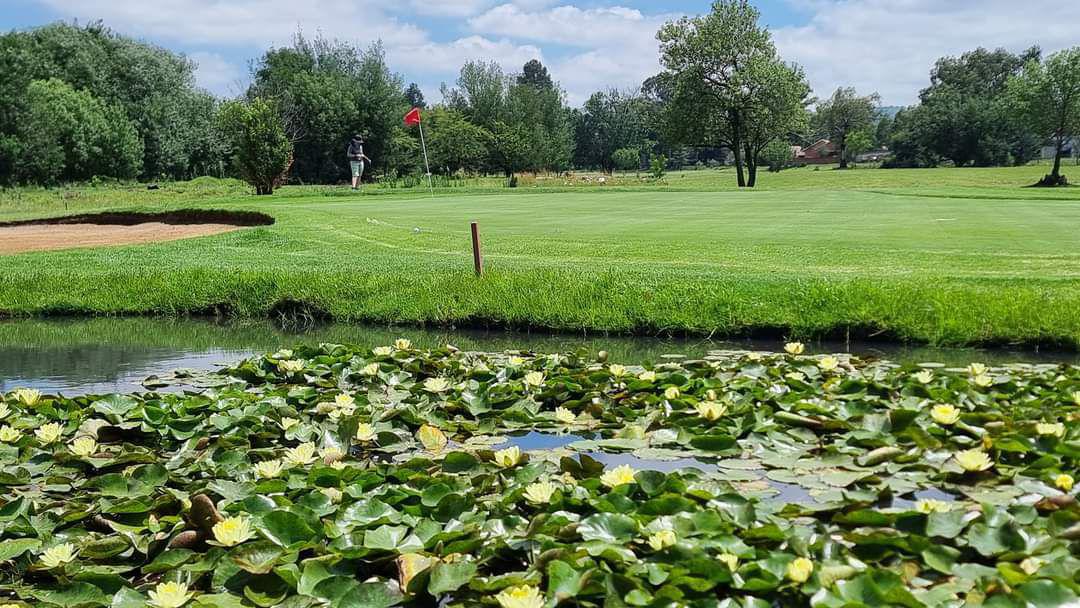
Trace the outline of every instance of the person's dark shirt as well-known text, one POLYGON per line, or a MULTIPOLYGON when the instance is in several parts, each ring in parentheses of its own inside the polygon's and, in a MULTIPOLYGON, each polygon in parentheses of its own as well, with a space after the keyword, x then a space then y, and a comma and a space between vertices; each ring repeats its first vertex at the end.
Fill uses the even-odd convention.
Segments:
POLYGON ((362 160, 363 152, 363 142, 359 140, 354 139, 350 141, 347 152, 350 160, 362 160))

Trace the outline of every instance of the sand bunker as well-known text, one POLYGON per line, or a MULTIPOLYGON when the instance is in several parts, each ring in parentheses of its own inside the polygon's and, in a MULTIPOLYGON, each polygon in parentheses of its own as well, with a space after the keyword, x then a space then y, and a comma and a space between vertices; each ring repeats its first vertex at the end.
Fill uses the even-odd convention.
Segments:
POLYGON ((17 222, 0 223, 0 254, 6 254, 85 247, 154 243, 223 233, 251 226, 273 224, 273 218, 260 213, 205 210, 190 210, 156 214, 122 213, 93 214, 17 222))

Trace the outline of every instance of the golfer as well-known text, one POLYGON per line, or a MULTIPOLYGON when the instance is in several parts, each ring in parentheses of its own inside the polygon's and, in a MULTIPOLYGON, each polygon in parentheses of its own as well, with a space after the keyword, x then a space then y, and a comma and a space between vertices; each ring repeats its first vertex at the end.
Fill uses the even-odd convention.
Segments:
POLYGON ((352 178, 352 189, 357 190, 359 186, 365 166, 366 160, 369 164, 372 160, 363 153, 363 138, 359 135, 354 135, 347 148, 347 154, 350 162, 352 178))

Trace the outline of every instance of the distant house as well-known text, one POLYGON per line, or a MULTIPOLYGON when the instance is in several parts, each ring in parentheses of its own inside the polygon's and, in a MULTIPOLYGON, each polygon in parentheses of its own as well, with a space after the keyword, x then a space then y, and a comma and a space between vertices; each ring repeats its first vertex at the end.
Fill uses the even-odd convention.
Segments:
POLYGON ((792 146, 792 150, 795 163, 818 164, 827 164, 839 161, 839 155, 836 147, 829 139, 820 139, 810 145, 805 147, 799 146, 792 146))
MULTIPOLYGON (((1080 156, 1080 135, 1066 140, 1062 152, 1063 159, 1075 156, 1080 156)), ((1042 159, 1052 160, 1055 157, 1056 149, 1055 145, 1051 145, 1042 146, 1040 155, 1042 159)))
POLYGON ((856 163, 865 163, 882 162, 891 155, 891 151, 887 147, 882 147, 867 152, 856 155, 855 160, 856 163))

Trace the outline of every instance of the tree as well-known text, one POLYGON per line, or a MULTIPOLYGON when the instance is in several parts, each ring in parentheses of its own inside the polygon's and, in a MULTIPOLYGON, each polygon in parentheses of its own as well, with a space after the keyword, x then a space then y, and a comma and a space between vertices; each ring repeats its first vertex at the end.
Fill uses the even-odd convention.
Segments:
POLYGON ((870 127, 848 133, 846 140, 846 149, 847 159, 854 163, 859 155, 873 148, 874 136, 870 127))
POLYGON ((1019 164, 1030 160, 1033 150, 1030 132, 1003 103, 1006 83, 1010 77, 1018 74, 1027 61, 1039 59, 1040 51, 1035 46, 1018 56, 1002 49, 991 51, 980 47, 956 57, 943 57, 937 60, 930 74, 931 85, 919 93, 920 104, 910 111, 911 126, 916 127, 907 143, 925 148, 924 157, 935 156, 950 160, 957 166, 990 166, 1007 164, 1010 159, 1019 164))
POLYGON ((259 195, 270 195, 277 186, 281 185, 292 164, 293 154, 293 144, 287 136, 280 112, 273 102, 258 98, 248 101, 234 101, 224 104, 219 116, 221 131, 225 133, 231 145, 231 151, 236 170, 240 177, 253 186, 259 195))
POLYGON ((769 171, 774 172, 778 172, 789 166, 794 157, 792 146, 787 142, 783 140, 774 140, 766 146, 761 152, 759 156, 761 162, 765 163, 769 171))
POLYGON ((674 80, 674 94, 665 111, 665 132, 672 140, 691 145, 727 146, 733 151, 739 187, 756 185, 756 157, 771 141, 805 127, 810 90, 802 70, 779 59, 769 33, 757 24, 759 13, 745 0, 716 0, 709 15, 666 23, 658 32, 662 64, 674 80))
POLYGON ((461 170, 480 170, 487 154, 487 146, 492 135, 483 128, 470 123, 461 112, 452 108, 436 107, 427 113, 424 121, 431 164, 436 171, 442 170, 449 175, 461 170))
POLYGON ((447 105, 462 112, 472 123, 490 130, 494 128, 496 122, 501 119, 505 110, 507 87, 507 79, 498 63, 466 62, 460 70, 456 88, 448 88, 444 83, 442 93, 447 105))
POLYGON ((639 149, 635 148, 621 148, 612 153, 612 162, 615 168, 624 171, 635 170, 640 168, 641 162, 641 154, 639 149))
POLYGON ((66 83, 76 90, 85 92, 122 115, 125 123, 134 127, 141 146, 138 174, 144 177, 183 179, 199 174, 205 167, 219 167, 223 158, 219 138, 211 137, 209 146, 205 137, 208 126, 213 124, 216 100, 195 86, 193 61, 170 51, 116 34, 97 22, 82 27, 61 23, 0 35, 0 128, 0 142, 7 141, 9 145, 0 145, 0 182, 11 181, 17 156, 11 155, 19 126, 19 115, 25 111, 30 82, 55 79, 66 83))
POLYGON ((419 86, 414 81, 408 85, 405 91, 405 97, 410 107, 425 108, 426 104, 423 93, 419 86))
POLYGON ((365 151, 377 167, 389 170, 389 149, 395 128, 408 108, 401 78, 389 70, 382 45, 376 44, 364 49, 318 36, 311 40, 297 33, 291 47, 269 50, 253 68, 253 81, 247 93, 247 99, 261 98, 274 100, 291 139, 296 142, 294 176, 303 183, 336 183, 348 177, 348 160, 345 155, 345 147, 352 135, 359 133, 365 137, 365 151))
POLYGON ((839 87, 830 98, 818 104, 815 120, 821 132, 836 142, 839 152, 841 169, 846 169, 849 157, 848 150, 848 137, 854 132, 869 128, 872 124, 880 97, 875 93, 868 96, 859 96, 853 88, 839 87))
POLYGON ((644 100, 631 92, 623 92, 614 89, 595 93, 585 102, 575 125, 575 154, 578 166, 598 167, 608 172, 615 168, 614 153, 621 148, 640 148, 646 139, 648 118, 644 100))
POLYGON ((1061 161, 1066 142, 1072 137, 1080 134, 1080 47, 1074 47, 1051 55, 1044 62, 1030 61, 1024 68, 1021 74, 1010 79, 1007 86, 1010 106, 1022 122, 1033 132, 1050 139, 1055 149, 1054 163, 1051 173, 1043 178, 1038 185, 1047 186, 1067 185, 1067 180, 1060 173, 1061 161))
POLYGON ((59 181, 87 180, 95 176, 106 176, 126 179, 136 177, 142 167, 142 144, 134 127, 118 107, 106 104, 86 91, 78 90, 58 79, 31 82, 25 95, 24 111, 20 113, 15 141, 19 146, 15 166, 16 180, 25 183, 53 184, 59 181))
POLYGON ((522 73, 517 77, 517 84, 524 85, 528 85, 540 89, 550 89, 555 87, 546 67, 537 59, 533 59, 524 64, 522 73))

